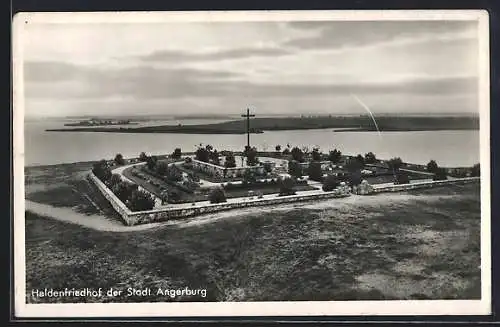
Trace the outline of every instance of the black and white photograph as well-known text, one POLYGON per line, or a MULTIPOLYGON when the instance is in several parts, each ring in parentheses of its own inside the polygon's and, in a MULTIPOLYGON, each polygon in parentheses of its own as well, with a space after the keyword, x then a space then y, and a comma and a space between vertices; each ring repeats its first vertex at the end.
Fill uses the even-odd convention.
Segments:
POLYGON ((398 315, 482 315, 491 313, 489 57, 488 13, 480 10, 417 11, 307 11, 20 13, 13 18, 14 105, 13 109, 15 288, 15 308, 17 316, 36 317, 398 315))

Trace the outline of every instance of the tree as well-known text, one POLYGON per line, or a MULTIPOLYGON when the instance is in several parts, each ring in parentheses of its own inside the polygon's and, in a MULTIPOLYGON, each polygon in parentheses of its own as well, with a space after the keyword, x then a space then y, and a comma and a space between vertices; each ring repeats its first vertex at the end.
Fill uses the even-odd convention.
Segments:
POLYGON ((258 153, 256 148, 254 147, 247 148, 249 147, 247 146, 245 146, 244 154, 247 159, 247 165, 249 166, 253 166, 257 165, 259 161, 258 162, 257 153, 258 153))
POLYGON ((280 151, 281 153, 281 145, 276 145, 275 147, 275 151, 279 153, 280 151))
POLYGON ((200 147, 196 150, 195 155, 195 159, 199 161, 205 162, 209 162, 210 154, 209 150, 206 148, 200 147))
POLYGON ((471 170, 471 176, 477 177, 480 176, 480 164, 478 163, 474 165, 471 170))
POLYGON ((288 170, 289 174, 297 178, 303 177, 302 176, 302 168, 298 161, 294 160, 290 160, 288 164, 288 170))
POLYGON ((148 157, 145 152, 141 152, 139 156, 139 161, 144 162, 146 162, 148 157))
POLYGON ((332 191, 337 188, 340 184, 340 182, 338 178, 336 176, 332 175, 327 175, 323 182, 322 190, 326 192, 332 191))
POLYGON ((218 154, 217 150, 212 150, 214 151, 209 152, 209 160, 214 164, 218 165, 220 164, 219 153, 218 154))
POLYGON ((224 167, 228 168, 232 168, 236 167, 236 162, 234 154, 231 152, 226 155, 224 163, 224 167))
POLYGON ((112 174, 111 170, 110 170, 106 161, 107 160, 102 159, 102 160, 94 164, 93 167, 92 171, 96 177, 102 181, 104 183, 106 183, 111 178, 112 174))
POLYGON ((308 167, 308 171, 309 179, 311 180, 321 182, 323 173, 321 167, 321 163, 317 161, 313 161, 312 163, 311 161, 308 167))
POLYGON ((154 208, 155 202, 152 196, 144 191, 140 190, 134 190, 131 195, 129 201, 128 200, 129 208, 133 211, 141 211, 150 210, 154 208))
POLYGON ((182 152, 180 148, 175 148, 175 149, 171 156, 173 158, 177 158, 175 159, 181 158, 182 152))
POLYGON ((212 189, 210 193, 209 194, 209 199, 210 203, 218 203, 227 202, 226 196, 224 191, 221 187, 217 187, 213 189, 212 189))
POLYGON ((182 180, 182 171, 174 164, 169 164, 166 170, 166 178, 171 181, 176 182, 178 182, 182 180))
POLYGON ((335 164, 339 162, 341 158, 341 152, 339 150, 335 149, 334 150, 329 152, 328 159, 330 161, 335 164))
POLYGON ((156 172, 161 176, 165 175, 166 174, 168 169, 168 165, 167 162, 163 161, 159 161, 156 165, 156 172))
POLYGON ((299 148, 297 147, 293 147, 291 151, 292 159, 299 162, 303 162, 304 160, 304 155, 303 151, 299 148))
POLYGON ((403 163, 402 159, 398 157, 396 157, 391 159, 387 162, 389 169, 393 171, 394 174, 396 174, 399 170, 401 167, 403 163))
POLYGON ((122 155, 123 154, 118 153, 118 155, 117 153, 114 159, 114 162, 118 165, 124 165, 125 163, 125 161, 122 155))
POLYGON ((121 201, 125 203, 129 200, 131 196, 133 191, 137 190, 138 188, 137 184, 134 184, 126 181, 122 181, 112 186, 111 190, 121 201))
POLYGON ((364 166, 363 162, 361 161, 360 160, 359 156, 355 157, 353 157, 349 158, 346 164, 346 169, 350 172, 357 172, 362 170, 364 166))
POLYGON ((315 161, 320 161, 321 159, 321 153, 318 148, 314 148, 311 154, 312 156, 312 160, 315 161))
POLYGON ((154 170, 156 166, 158 160, 156 156, 149 156, 146 161, 146 165, 149 170, 154 170))
POLYGON ((427 165, 427 171, 431 173, 436 173, 438 170, 438 165, 435 160, 430 160, 427 165))
POLYGON ((361 184, 362 180, 362 176, 360 172, 361 171, 354 171, 349 174, 349 184, 351 187, 356 186, 360 184, 361 184))
POLYGON ((446 169, 438 167, 438 168, 435 169, 434 172, 433 180, 436 181, 443 180, 447 180, 447 173, 446 169))
POLYGON ((290 152, 289 148, 285 148, 282 153, 284 155, 289 155, 290 153, 290 152))
POLYGON ((294 189, 295 183, 295 182, 292 178, 288 177, 285 178, 280 180, 280 190, 279 194, 280 196, 293 195, 296 193, 294 189))
POLYGON ((377 161, 375 154, 373 152, 369 152, 365 154, 365 160, 364 160, 366 164, 372 164, 376 163, 376 159, 377 161))

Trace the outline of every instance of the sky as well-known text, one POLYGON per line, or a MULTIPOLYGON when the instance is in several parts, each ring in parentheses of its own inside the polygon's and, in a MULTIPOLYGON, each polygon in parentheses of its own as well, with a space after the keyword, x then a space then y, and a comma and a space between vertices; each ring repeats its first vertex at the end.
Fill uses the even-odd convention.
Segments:
POLYGON ((365 113, 363 108, 353 97, 358 98, 375 113, 478 113, 478 21, 308 21, 116 23, 24 23, 21 44, 23 52, 25 116, 122 115, 237 114, 249 107, 258 114, 308 114, 365 113))

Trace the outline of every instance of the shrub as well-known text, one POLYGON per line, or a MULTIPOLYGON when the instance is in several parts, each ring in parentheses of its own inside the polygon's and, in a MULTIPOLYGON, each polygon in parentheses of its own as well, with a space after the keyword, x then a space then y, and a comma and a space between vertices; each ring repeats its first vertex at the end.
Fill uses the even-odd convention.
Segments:
POLYGON ((118 155, 117 153, 114 159, 114 163, 117 165, 124 165, 125 163, 125 161, 122 155, 123 154, 118 153, 118 155))
POLYGON ((347 161, 346 165, 346 169, 350 172, 356 172, 362 170, 364 166, 364 159, 361 155, 357 155, 359 156, 349 158, 347 161))
POLYGON ((479 164, 475 164, 472 168, 471 172, 471 176, 477 177, 480 176, 480 164, 478 163, 479 164))
POLYGON ((182 152, 180 148, 176 148, 172 154, 171 156, 172 158, 176 158, 177 159, 181 157, 182 153, 182 152))
POLYGON ((225 156, 224 167, 229 168, 237 167, 236 166, 236 162, 235 157, 233 153, 229 153, 225 156))
POLYGON ((408 174, 402 173, 398 173, 396 176, 396 180, 395 180, 394 184, 409 184, 409 178, 408 174))
POLYGON ((209 199, 210 203, 218 203, 227 202, 225 193, 223 189, 219 187, 215 188, 209 193, 209 199))
POLYGON ((351 187, 359 185, 362 181, 362 176, 360 172, 358 171, 357 171, 349 174, 349 179, 348 177, 349 184, 351 187))
POLYGON ((302 176, 302 168, 298 161, 296 160, 290 160, 288 164, 288 173, 292 176, 297 178, 302 176))
POLYGON ((150 210, 154 208, 155 202, 152 196, 144 191, 140 190, 133 190, 128 202, 129 208, 133 211, 139 211, 150 210))
POLYGON ((111 190, 123 203, 127 202, 130 198, 133 192, 134 191, 138 189, 138 188, 137 184, 129 183, 131 182, 122 181, 112 186, 111 190))
POLYGON ((182 180, 182 172, 175 164, 172 164, 167 166, 165 174, 167 179, 174 182, 178 182, 182 180))
POLYGON ((292 156, 293 160, 300 162, 303 162, 304 160, 304 153, 300 148, 296 147, 292 148, 291 152, 290 152, 292 156))
POLYGON ((311 154, 313 162, 314 161, 320 161, 321 159, 321 153, 318 148, 314 148, 311 154))
POLYGON ((438 172, 438 168, 439 168, 436 162, 437 161, 431 160, 427 165, 427 171, 432 173, 436 173, 438 172))
POLYGON ((270 162, 264 162, 263 165, 265 172, 268 173, 272 172, 272 163, 270 162))
POLYGON ((103 183, 105 183, 111 178, 112 174, 112 173, 106 161, 103 159, 93 165, 92 171, 96 177, 100 179, 103 183))
POLYGON ((168 165, 167 162, 163 161, 159 161, 156 165, 156 167, 155 168, 157 173, 161 176, 165 175, 166 174, 168 169, 168 165))
POLYGON ((155 169, 157 162, 158 161, 156 156, 151 156, 146 159, 146 165, 148 169, 153 170, 155 169))
POLYGON ((436 181, 443 180, 447 180, 447 173, 445 169, 443 168, 437 168, 434 173, 433 180, 436 181))
POLYGON ((340 184, 340 182, 338 178, 336 176, 332 175, 328 175, 325 179, 323 183, 322 189, 326 192, 332 191, 337 188, 340 184))
POLYGON ((321 163, 317 161, 314 161, 309 164, 308 171, 309 179, 313 180, 314 181, 321 181, 323 173, 321 167, 321 163))
POLYGON ((342 155, 340 150, 335 149, 334 150, 329 152, 328 159, 330 161, 333 163, 338 163, 340 160, 342 155))
POLYGON ((110 187, 112 187, 117 184, 121 182, 122 180, 120 175, 118 174, 112 174, 111 178, 109 179, 109 183, 110 187))
POLYGON ((366 152, 364 159, 365 163, 369 164, 373 164, 376 163, 376 157, 374 153, 372 152, 368 152, 367 154, 366 152))
POLYGON ((396 157, 391 159, 387 162, 389 169, 393 170, 396 174, 401 167, 403 163, 402 159, 398 157, 396 157))
POLYGON ((195 155, 196 160, 205 162, 209 162, 210 154, 209 148, 208 144, 207 147, 200 147, 196 150, 195 155))
POLYGON ((139 156, 139 161, 144 162, 146 162, 148 157, 145 153, 146 152, 141 152, 139 156))
POLYGON ((253 166, 257 165, 259 161, 257 157, 257 149, 254 147, 248 148, 248 146, 246 146, 244 151, 244 155, 247 159, 247 165, 252 166, 253 166))
POLYGON ((296 194, 294 187, 295 185, 295 181, 291 178, 287 177, 287 178, 282 179, 280 183, 280 190, 279 195, 281 196, 292 195, 296 194))

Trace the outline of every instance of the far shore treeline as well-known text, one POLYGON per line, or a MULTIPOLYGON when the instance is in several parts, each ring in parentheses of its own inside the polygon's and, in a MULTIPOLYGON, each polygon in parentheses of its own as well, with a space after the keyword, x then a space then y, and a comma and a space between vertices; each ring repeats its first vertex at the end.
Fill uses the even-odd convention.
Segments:
MULTIPOLYGON (((255 118, 251 120, 250 133, 261 133, 265 131, 292 130, 339 128, 335 132, 354 131, 377 131, 377 126, 379 131, 423 131, 446 130, 479 130, 479 116, 386 116, 375 117, 376 125, 369 115, 361 115, 359 116, 335 116, 293 117, 255 118)), ((233 120, 225 122, 206 124, 182 125, 183 124, 136 127, 95 127, 48 129, 46 131, 85 132, 146 133, 181 133, 204 134, 241 134, 246 133, 246 120, 233 120)))

